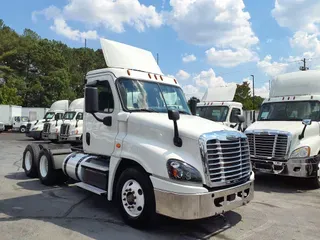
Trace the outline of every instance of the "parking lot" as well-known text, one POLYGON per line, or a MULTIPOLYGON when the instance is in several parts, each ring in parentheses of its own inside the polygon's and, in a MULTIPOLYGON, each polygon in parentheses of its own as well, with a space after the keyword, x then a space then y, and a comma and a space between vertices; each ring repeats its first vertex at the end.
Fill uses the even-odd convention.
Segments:
POLYGON ((295 179, 262 175, 257 176, 255 184, 255 196, 253 201, 248 205, 227 213, 223 216, 194 221, 181 221, 160 217, 155 229, 144 231, 135 230, 125 225, 121 220, 113 204, 108 202, 104 197, 97 196, 70 184, 60 186, 48 187, 41 185, 37 179, 30 179, 25 176, 21 164, 22 153, 26 145, 33 142, 22 134, 14 133, 1 133, 0 138, 0 227, 1 239, 44 239, 48 238, 59 239, 204 239, 304 239, 319 239, 320 233, 320 190, 308 189, 306 181, 295 179))

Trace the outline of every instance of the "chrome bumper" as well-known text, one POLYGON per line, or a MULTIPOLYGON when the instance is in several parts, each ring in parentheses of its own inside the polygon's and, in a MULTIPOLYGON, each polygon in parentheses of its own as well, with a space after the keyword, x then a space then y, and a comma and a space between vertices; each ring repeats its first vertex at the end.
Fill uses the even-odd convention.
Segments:
POLYGON ((234 209, 246 204, 254 198, 254 181, 252 178, 251 180, 241 185, 216 191, 198 194, 182 194, 163 191, 155 189, 156 209, 157 213, 173 218, 187 220, 199 219, 214 216, 234 209))
POLYGON ((43 139, 48 140, 49 139, 50 140, 54 140, 58 139, 58 133, 43 133, 43 139))
POLYGON ((319 162, 319 157, 317 156, 312 156, 314 157, 310 157, 298 159, 288 159, 287 162, 280 162, 269 160, 256 161, 252 161, 253 171, 254 169, 257 173, 258 172, 281 175, 287 176, 300 177, 304 178, 311 177, 315 176, 319 162), (263 168, 261 167, 264 166, 263 168))

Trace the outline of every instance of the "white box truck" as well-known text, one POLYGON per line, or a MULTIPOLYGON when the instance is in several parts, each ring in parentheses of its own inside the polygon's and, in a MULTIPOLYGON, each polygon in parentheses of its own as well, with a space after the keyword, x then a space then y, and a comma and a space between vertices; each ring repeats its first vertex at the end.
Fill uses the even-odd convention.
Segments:
POLYGON ((84 97, 85 105, 83 128, 82 148, 59 149, 56 144, 32 144, 27 146, 23 154, 23 167, 27 176, 33 177, 37 176, 44 185, 52 185, 70 178, 74 179, 78 187, 100 195, 106 195, 107 199, 116 203, 125 222, 135 227, 146 227, 155 222, 156 213, 179 219, 199 219, 217 215, 244 205, 254 198, 254 174, 251 170, 247 137, 243 133, 223 125, 192 115, 186 101, 183 91, 175 79, 163 75, 151 52, 101 38, 102 49, 108 68, 90 71, 86 76, 85 93, 84 97))
POLYGON ((14 131, 19 131, 23 133, 26 131, 27 125, 29 120, 27 116, 22 115, 22 108, 21 106, 11 105, 0 105, 0 120, 4 125, 6 130, 12 129, 14 131))
POLYGON ((50 108, 33 107, 22 107, 22 116, 27 116, 30 122, 35 121, 39 119, 43 119, 46 113, 49 109, 50 108))
POLYGON ((45 138, 49 135, 51 127, 55 129, 56 129, 56 125, 58 125, 58 121, 62 119, 64 112, 68 110, 69 104, 69 100, 58 100, 52 104, 49 110, 48 110, 43 118, 32 122, 29 122, 27 125, 26 136, 29 137, 33 138, 36 140, 44 139, 45 138))
POLYGON ((250 152, 253 169, 257 172, 291 176, 293 177, 308 178, 311 184, 318 188, 320 185, 320 135, 319 131, 320 127, 320 71, 309 70, 289 73, 278 76, 272 80, 270 88, 270 97, 265 99, 261 107, 257 121, 250 126, 245 132, 248 137, 250 145, 250 152))
POLYGON ((60 141, 65 141, 78 143, 82 141, 83 129, 83 116, 84 102, 84 98, 80 98, 73 101, 72 101, 67 112, 64 114, 63 118, 63 122, 60 127, 60 141))

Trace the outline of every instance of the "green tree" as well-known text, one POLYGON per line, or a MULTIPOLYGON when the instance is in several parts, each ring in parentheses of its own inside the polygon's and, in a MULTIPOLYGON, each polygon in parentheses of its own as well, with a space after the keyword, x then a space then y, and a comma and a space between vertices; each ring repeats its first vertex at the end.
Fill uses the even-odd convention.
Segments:
POLYGON ((242 84, 238 84, 237 87, 234 99, 233 100, 233 101, 242 103, 243 105, 244 110, 255 110, 259 109, 259 108, 262 103, 264 99, 259 96, 255 96, 254 99, 254 107, 253 104, 253 98, 251 92, 250 87, 248 82, 243 82, 242 84))

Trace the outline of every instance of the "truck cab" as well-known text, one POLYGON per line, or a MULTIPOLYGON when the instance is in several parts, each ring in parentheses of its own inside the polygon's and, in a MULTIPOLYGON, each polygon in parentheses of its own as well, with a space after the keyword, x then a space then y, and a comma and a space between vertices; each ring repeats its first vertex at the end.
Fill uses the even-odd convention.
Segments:
POLYGON ((63 123, 61 124, 59 134, 60 132, 60 141, 66 141, 70 142, 81 143, 82 142, 83 126, 83 114, 84 102, 84 98, 80 98, 75 100, 71 103, 68 111, 64 113, 63 119, 63 123))
POLYGON ((237 88, 236 84, 231 84, 227 86, 216 87, 208 89, 202 98, 200 103, 197 104, 196 115, 232 128, 238 127, 240 130, 242 122, 239 121, 239 117, 244 115, 243 111, 243 107, 241 103, 232 101, 234 97, 237 88))
POLYGON ((22 133, 25 133, 27 128, 27 125, 29 121, 29 118, 26 116, 14 116, 12 122, 13 120, 13 126, 12 130, 14 131, 18 131, 22 133))
POLYGON ((101 38, 101 45, 108 68, 90 71, 86 76, 84 91, 84 110, 82 148, 67 149, 64 156, 61 150, 47 146, 27 146, 23 156, 23 163, 27 176, 32 176, 37 172, 41 182, 46 185, 53 185, 63 178, 61 174, 76 181, 76 186, 100 195, 106 195, 108 200, 115 202, 124 221, 133 227, 146 227, 154 222, 157 213, 174 218, 187 220, 204 218, 217 215, 244 205, 253 199, 254 191, 253 187, 254 177, 250 164, 248 139, 244 133, 209 120, 192 115, 189 108, 182 89, 176 79, 163 75, 152 54, 148 51, 101 38), (39 156, 32 155, 32 148, 40 149, 39 156))
POLYGON ((311 71, 306 71, 294 72, 280 75, 272 80, 270 88, 270 97, 264 100, 259 113, 257 121, 247 128, 245 133, 248 137, 250 145, 250 152, 253 169, 258 172, 304 178, 308 178, 311 184, 318 188, 320 185, 320 166, 319 162, 320 144, 320 86, 319 81, 320 75, 320 71, 311 71))
POLYGON ((64 116, 65 111, 67 111, 69 106, 69 100, 60 100, 53 103, 48 111, 45 115, 43 119, 41 119, 31 122, 28 123, 27 126, 26 136, 34 138, 36 140, 45 139, 49 139, 49 135, 51 135, 53 140, 54 139, 58 139, 57 133, 58 123, 60 123, 61 125, 63 114, 64 116))

